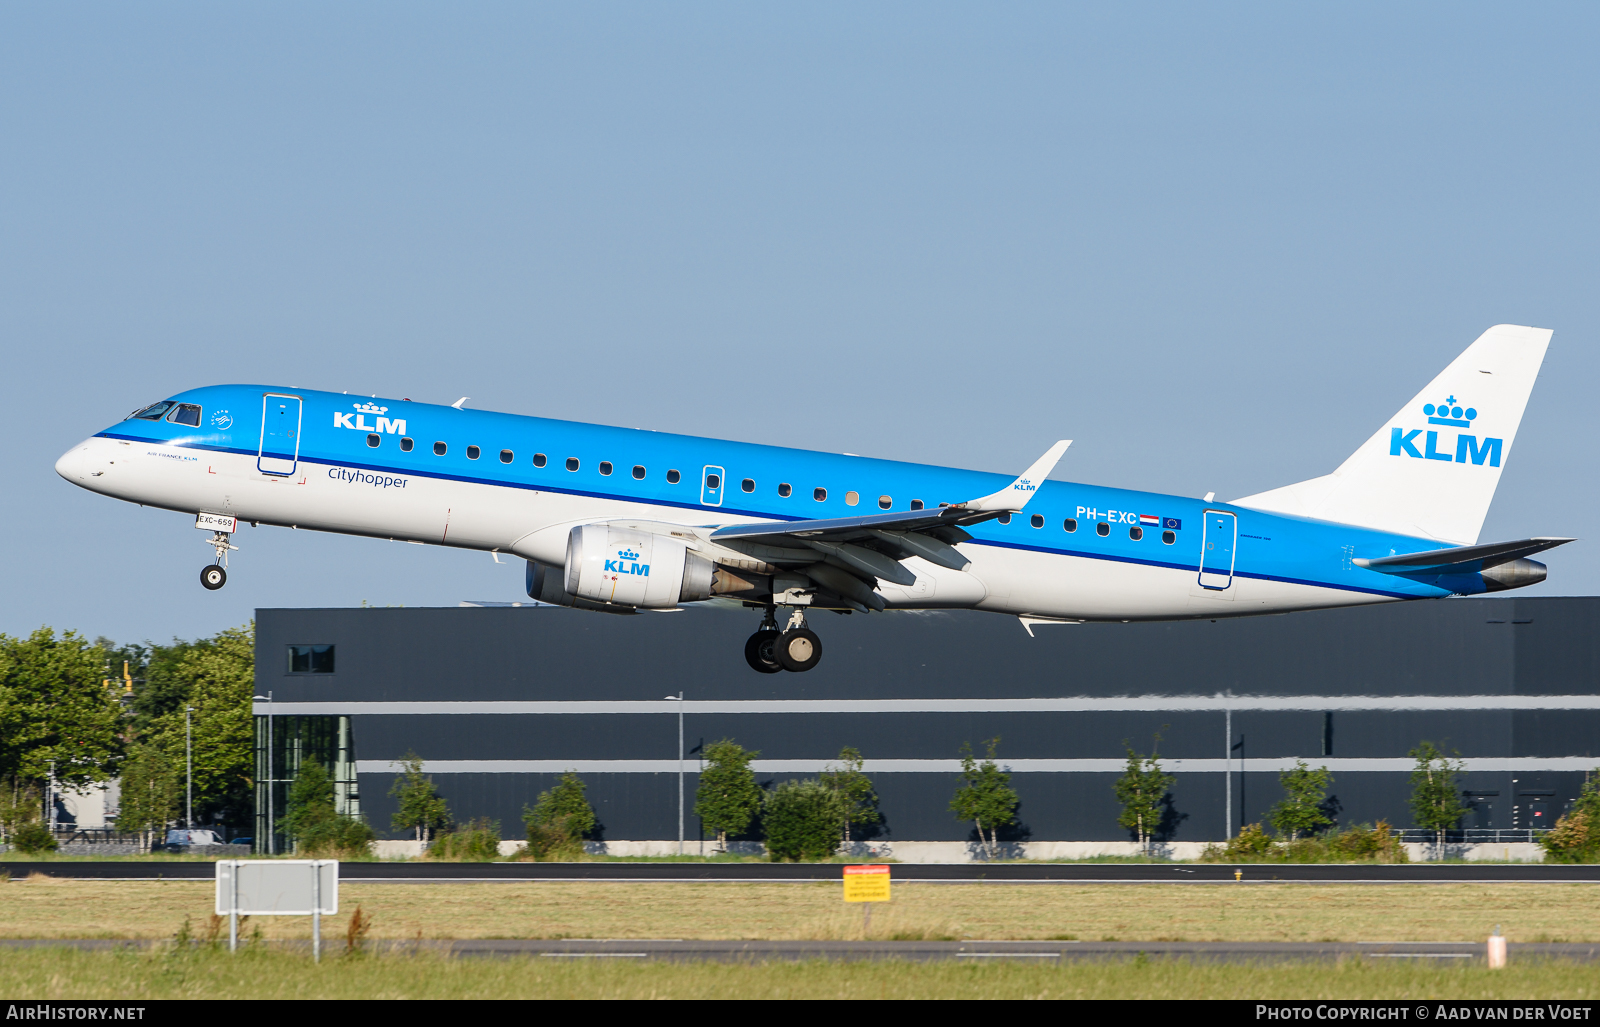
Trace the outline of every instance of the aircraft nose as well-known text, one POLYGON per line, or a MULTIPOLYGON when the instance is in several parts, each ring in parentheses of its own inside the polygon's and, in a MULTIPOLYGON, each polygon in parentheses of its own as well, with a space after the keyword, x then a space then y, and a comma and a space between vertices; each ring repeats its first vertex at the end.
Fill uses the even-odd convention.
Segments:
POLYGON ((63 478, 75 484, 86 483, 90 476, 92 459, 87 442, 74 446, 61 456, 55 464, 55 470, 63 478))

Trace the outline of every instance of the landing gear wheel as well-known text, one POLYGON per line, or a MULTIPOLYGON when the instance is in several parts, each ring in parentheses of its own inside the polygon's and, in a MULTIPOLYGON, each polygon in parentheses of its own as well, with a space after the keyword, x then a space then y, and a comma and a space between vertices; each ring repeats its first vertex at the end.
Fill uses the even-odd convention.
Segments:
POLYGON ((761 673, 768 674, 780 672, 783 668, 778 662, 775 653, 775 646, 780 636, 776 629, 762 629, 750 636, 745 645, 744 652, 748 664, 755 670, 761 673))
POLYGON ((208 565, 200 572, 200 579, 203 586, 209 590, 218 590, 224 586, 227 576, 226 571, 221 565, 208 565))
POLYGON ((812 631, 804 627, 791 629, 782 633, 778 640, 775 653, 777 660, 785 670, 793 672, 802 672, 810 670, 819 663, 822 653, 820 638, 812 631))

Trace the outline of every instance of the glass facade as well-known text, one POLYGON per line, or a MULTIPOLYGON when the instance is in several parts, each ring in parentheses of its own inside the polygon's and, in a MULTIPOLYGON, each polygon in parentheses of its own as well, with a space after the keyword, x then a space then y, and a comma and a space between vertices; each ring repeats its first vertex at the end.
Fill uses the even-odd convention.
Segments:
POLYGON ((336 811, 355 818, 361 815, 351 716, 255 716, 254 850, 259 854, 282 854, 292 850, 292 842, 281 830, 291 784, 304 761, 317 760, 327 769, 333 781, 336 811))

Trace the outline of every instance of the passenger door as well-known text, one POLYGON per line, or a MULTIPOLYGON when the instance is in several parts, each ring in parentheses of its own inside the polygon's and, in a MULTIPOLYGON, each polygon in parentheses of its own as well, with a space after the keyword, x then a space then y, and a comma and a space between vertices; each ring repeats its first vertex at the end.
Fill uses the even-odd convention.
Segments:
POLYGON ((262 420, 258 459, 258 469, 261 473, 284 476, 295 474, 301 432, 302 404, 301 397, 270 393, 263 396, 262 420))
POLYGON ((1234 566, 1237 520, 1234 514, 1221 511, 1207 510, 1204 515, 1201 557, 1199 567, 1198 583, 1203 589, 1219 591, 1228 589, 1231 585, 1234 566))
POLYGON ((718 507, 722 504, 725 481, 725 472, 721 466, 707 465, 703 468, 702 477, 702 484, 701 501, 703 505, 718 507))

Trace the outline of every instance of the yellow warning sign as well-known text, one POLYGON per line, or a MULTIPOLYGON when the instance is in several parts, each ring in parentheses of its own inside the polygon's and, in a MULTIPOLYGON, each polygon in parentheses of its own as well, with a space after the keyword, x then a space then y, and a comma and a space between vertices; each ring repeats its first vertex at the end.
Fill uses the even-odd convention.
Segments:
POLYGON ((843 868, 844 902, 883 902, 890 901, 890 867, 886 865, 848 865, 843 868))

